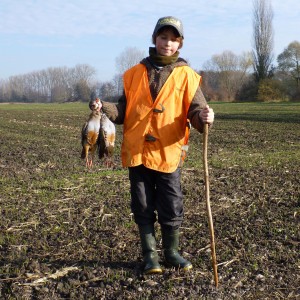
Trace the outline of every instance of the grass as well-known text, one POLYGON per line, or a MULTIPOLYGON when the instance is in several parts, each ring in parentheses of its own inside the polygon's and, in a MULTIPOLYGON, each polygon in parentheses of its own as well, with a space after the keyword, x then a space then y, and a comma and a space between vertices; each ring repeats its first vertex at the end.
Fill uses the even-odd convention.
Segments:
MULTIPOLYGON (((213 127, 210 131, 210 162, 213 167, 223 168, 224 167, 228 168, 237 165, 249 169, 254 168, 263 164, 274 167, 283 166, 293 161, 300 162, 300 156, 299 145, 295 141, 295 136, 300 128, 300 104, 298 103, 236 103, 212 103, 211 106, 215 112, 215 123, 213 127)), ((197 133, 192 134, 191 139, 195 141, 197 154, 201 153, 201 146, 198 142, 199 137, 197 133)), ((200 155, 192 154, 192 162, 201 161, 200 155)))

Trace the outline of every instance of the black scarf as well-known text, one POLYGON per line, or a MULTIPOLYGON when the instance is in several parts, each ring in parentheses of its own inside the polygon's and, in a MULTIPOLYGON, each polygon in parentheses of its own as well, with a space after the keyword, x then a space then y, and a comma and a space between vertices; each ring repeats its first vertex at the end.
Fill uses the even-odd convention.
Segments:
POLYGON ((179 56, 179 52, 177 51, 171 56, 164 56, 158 55, 155 47, 149 47, 149 58, 152 63, 158 66, 164 66, 169 65, 176 62, 177 61, 179 56))

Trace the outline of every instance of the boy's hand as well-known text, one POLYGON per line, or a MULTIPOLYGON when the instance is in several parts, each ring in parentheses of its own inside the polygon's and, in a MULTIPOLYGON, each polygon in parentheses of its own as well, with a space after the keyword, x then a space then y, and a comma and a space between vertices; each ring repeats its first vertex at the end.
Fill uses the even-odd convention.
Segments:
POLYGON ((210 108, 207 104, 205 108, 201 110, 200 115, 200 117, 203 123, 212 124, 214 121, 214 112, 212 108, 210 108))

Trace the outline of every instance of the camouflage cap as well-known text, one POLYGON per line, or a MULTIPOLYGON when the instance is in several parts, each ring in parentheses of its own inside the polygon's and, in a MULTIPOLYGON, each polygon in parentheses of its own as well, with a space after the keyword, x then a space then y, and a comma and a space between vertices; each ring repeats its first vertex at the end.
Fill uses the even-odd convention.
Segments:
POLYGON ((155 36, 160 29, 165 26, 171 26, 177 30, 179 34, 179 36, 183 38, 183 27, 182 23, 179 19, 172 16, 166 16, 168 17, 163 17, 158 20, 153 33, 153 36, 155 36))

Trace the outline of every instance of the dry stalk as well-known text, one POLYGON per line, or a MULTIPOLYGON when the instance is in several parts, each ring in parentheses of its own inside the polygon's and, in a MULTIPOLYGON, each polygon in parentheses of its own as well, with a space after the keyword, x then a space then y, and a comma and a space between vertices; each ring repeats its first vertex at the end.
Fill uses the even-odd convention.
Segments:
POLYGON ((36 230, 36 226, 40 223, 39 222, 33 221, 29 222, 21 223, 20 224, 12 226, 5 231, 11 232, 9 231, 20 231, 22 228, 32 226, 32 224, 35 228, 36 230))
MULTIPOLYGON (((43 277, 39 277, 39 278, 30 283, 24 283, 19 285, 26 286, 35 286, 46 283, 48 281, 51 279, 57 279, 66 275, 70 272, 73 271, 77 271, 80 269, 76 267, 67 267, 60 270, 58 270, 54 273, 43 277)), ((32 275, 29 279, 31 278, 35 278, 34 274, 32 274, 32 275)))

